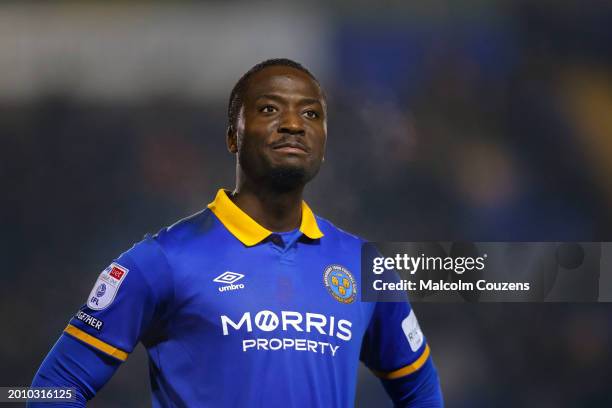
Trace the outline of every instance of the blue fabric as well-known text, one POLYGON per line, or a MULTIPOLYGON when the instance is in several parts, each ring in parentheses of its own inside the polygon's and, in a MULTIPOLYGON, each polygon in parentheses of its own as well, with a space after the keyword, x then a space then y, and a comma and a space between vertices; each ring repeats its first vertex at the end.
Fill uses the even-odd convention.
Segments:
MULTIPOLYGON (((281 233, 282 243, 270 237, 253 246, 246 246, 229 231, 211 210, 206 209, 140 242, 116 259, 114 264, 102 273, 81 312, 69 322, 81 331, 121 351, 131 352, 140 340, 149 355, 153 406, 261 406, 272 407, 305 406, 353 407, 359 358, 375 371, 392 371, 415 362, 425 351, 426 339, 410 344, 402 324, 412 311, 408 302, 386 303, 360 303, 360 254, 363 241, 337 228, 327 221, 317 217, 317 223, 324 236, 319 239, 311 239, 296 231, 281 233)), ((90 398, 112 373, 99 370, 99 363, 87 358, 77 368, 78 357, 69 369, 81 384, 85 398, 90 398)), ((430 388, 420 384, 417 390, 429 391, 439 388, 436 375, 429 375, 430 388)), ((62 363, 54 357, 41 368, 40 378, 52 369, 44 366, 62 363)), ((418 391, 402 396, 398 398, 412 398, 418 391)))
POLYGON ((392 380, 382 380, 383 386, 393 401, 396 407, 425 408, 438 408, 444 406, 442 394, 436 369, 430 357, 427 362, 416 373, 392 380))
POLYGON ((41 365, 32 382, 32 387, 62 387, 75 389, 75 402, 28 402, 27 407, 31 408, 62 407, 85 407, 85 402, 93 397, 100 388, 109 380, 120 365, 119 361, 81 342, 66 334, 62 334, 41 365))
POLYGON ((289 247, 295 243, 302 235, 302 232, 298 229, 297 229, 287 232, 275 233, 278 235, 282 238, 285 247, 289 247))

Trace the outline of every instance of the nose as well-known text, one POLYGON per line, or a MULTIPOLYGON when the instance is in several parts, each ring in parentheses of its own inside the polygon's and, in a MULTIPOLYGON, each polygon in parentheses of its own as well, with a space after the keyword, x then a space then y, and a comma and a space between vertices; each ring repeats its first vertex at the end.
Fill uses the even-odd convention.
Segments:
POLYGON ((303 135, 305 131, 303 123, 301 116, 294 112, 288 111, 281 117, 277 131, 280 134, 284 133, 288 134, 297 135, 303 135))

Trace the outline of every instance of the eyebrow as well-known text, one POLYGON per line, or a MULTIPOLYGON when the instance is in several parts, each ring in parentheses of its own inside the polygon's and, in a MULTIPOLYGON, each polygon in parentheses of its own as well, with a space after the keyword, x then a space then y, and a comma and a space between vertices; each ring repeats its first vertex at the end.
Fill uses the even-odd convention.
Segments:
MULTIPOLYGON (((275 94, 264 94, 257 97, 256 100, 265 99, 269 99, 274 100, 280 102, 284 102, 285 100, 282 96, 275 94)), ((315 98, 303 98, 301 99, 300 99, 299 103, 306 105, 313 104, 318 104, 322 106, 323 106, 323 104, 322 100, 315 98)))

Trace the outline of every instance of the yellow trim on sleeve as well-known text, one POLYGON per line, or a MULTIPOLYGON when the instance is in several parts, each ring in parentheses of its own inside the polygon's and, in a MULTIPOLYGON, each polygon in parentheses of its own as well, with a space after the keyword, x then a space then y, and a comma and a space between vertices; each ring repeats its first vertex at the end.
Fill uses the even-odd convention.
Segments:
POLYGON ((430 354, 430 350, 429 345, 426 345, 425 349, 419 358, 411 364, 394 371, 390 372, 384 372, 372 370, 375 375, 383 379, 395 379, 403 377, 413 373, 420 369, 424 365, 428 358, 430 354))
POLYGON ((64 331, 65 332, 76 338, 105 353, 122 361, 126 361, 128 357, 128 353, 110 345, 92 336, 78 328, 70 324, 68 324, 64 331))
MULTIPOLYGON (((213 202, 209 203, 208 207, 228 230, 238 239, 247 246, 253 246, 260 242, 273 233, 259 224, 232 202, 224 189, 219 189, 213 202)), ((300 231, 310 238, 315 239, 321 238, 323 234, 318 227, 315 216, 312 211, 305 202, 302 202, 302 218, 300 227, 300 231)))

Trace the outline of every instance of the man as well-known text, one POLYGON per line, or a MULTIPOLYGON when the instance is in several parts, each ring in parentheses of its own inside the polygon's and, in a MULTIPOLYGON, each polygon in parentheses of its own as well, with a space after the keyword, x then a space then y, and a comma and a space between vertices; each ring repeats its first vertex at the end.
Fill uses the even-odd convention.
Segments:
POLYGON ((437 374, 413 311, 408 303, 365 303, 359 301, 360 250, 363 241, 340 230, 324 219, 315 216, 302 199, 304 186, 317 174, 324 157, 326 137, 326 100, 317 79, 299 63, 280 58, 257 64, 240 79, 229 97, 227 147, 236 157, 236 186, 233 192, 220 190, 208 208, 145 239, 120 256, 101 273, 84 307, 75 315, 37 373, 32 386, 76 387, 79 406, 96 394, 140 340, 147 349, 150 361, 153 406, 298 406, 347 407, 353 405, 359 359, 380 377, 396 405, 415 407, 438 407, 443 404, 437 374))

